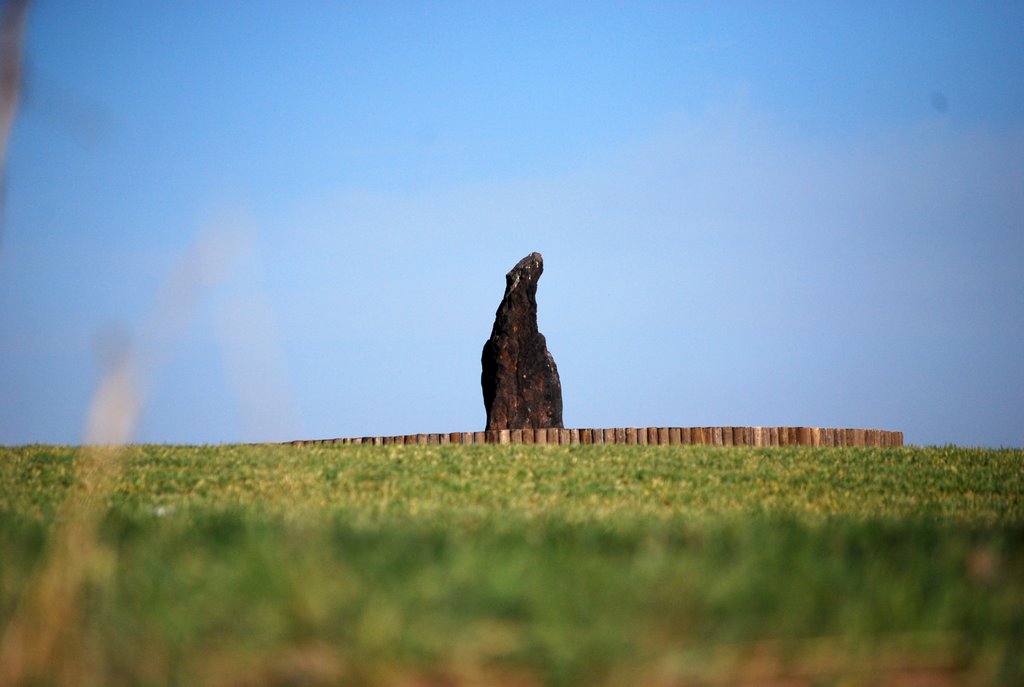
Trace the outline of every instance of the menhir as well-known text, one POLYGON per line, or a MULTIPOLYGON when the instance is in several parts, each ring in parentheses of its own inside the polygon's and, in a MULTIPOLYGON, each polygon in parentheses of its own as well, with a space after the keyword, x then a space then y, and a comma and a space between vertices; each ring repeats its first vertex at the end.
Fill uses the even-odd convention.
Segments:
POLYGON ((555 361, 547 349, 545 337, 538 331, 536 294, 538 281, 543 271, 543 257, 536 251, 521 260, 506 276, 506 286, 504 296, 497 310, 490 338, 483 347, 481 381, 487 417, 486 430, 563 427, 561 386, 555 361))

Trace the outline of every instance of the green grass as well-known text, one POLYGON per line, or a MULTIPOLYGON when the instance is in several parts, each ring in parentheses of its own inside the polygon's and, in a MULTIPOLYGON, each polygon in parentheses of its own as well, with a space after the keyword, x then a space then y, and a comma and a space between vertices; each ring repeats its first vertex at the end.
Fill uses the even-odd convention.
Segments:
MULTIPOLYGON (((67 622, 73 631, 37 682, 113 685, 368 684, 758 684, 773 680, 799 684, 951 683, 1019 684, 1024 677, 1024 452, 956 449, 756 449, 701 447, 374 447, 329 445, 308 447, 138 447, 124 451, 112 487, 101 495, 99 528, 67 622)), ((58 447, 0 448, 0 627, 7 626, 69 514, 61 504, 75 495, 75 463, 84 452, 58 447)))

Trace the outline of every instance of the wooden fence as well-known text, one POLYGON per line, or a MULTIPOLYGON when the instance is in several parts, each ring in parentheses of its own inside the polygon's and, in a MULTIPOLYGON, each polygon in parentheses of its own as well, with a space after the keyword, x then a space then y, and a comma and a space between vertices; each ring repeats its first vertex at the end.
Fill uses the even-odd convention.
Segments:
POLYGON ((903 432, 887 430, 803 427, 656 427, 642 428, 629 427, 625 428, 543 429, 525 429, 419 434, 293 441, 285 443, 297 446, 327 444, 396 445, 489 444, 498 445, 703 445, 736 446, 893 447, 903 446, 903 432))

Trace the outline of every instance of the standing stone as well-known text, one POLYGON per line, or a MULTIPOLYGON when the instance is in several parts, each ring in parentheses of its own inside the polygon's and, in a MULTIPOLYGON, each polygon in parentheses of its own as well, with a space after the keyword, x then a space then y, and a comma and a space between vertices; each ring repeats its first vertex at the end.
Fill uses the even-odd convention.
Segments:
POLYGON ((506 276, 506 286, 504 296, 497 310, 490 338, 483 347, 481 381, 487 417, 487 429, 563 428, 561 386, 555 361, 547 349, 545 337, 538 331, 536 294, 538 281, 543 271, 543 257, 536 251, 521 260, 506 276))

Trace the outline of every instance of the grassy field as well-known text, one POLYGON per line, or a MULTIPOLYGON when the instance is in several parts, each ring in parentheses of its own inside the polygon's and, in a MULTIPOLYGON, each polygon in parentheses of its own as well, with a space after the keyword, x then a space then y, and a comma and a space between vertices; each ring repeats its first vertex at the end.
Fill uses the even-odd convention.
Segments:
POLYGON ((0 683, 100 685, 679 685, 700 684, 873 685, 1022 684, 1024 678, 1024 452, 944 448, 856 449, 673 447, 326 446, 135 447, 111 453, 44 446, 0 449, 0 683))

